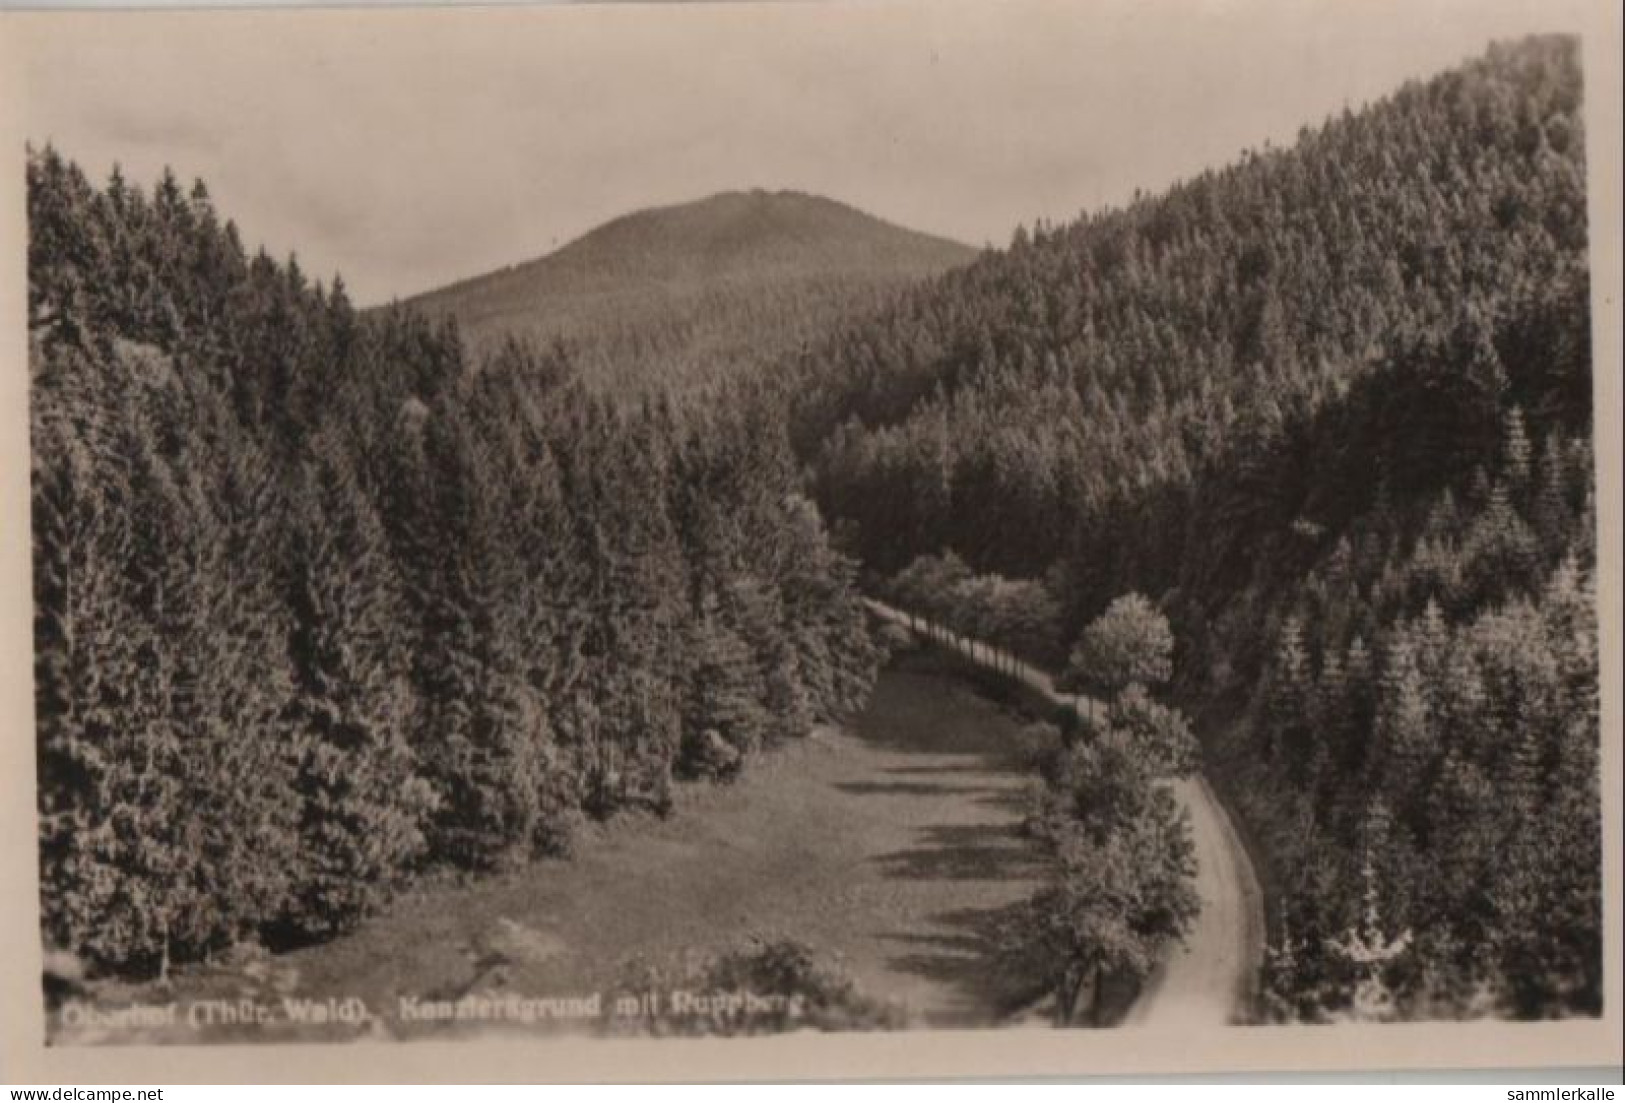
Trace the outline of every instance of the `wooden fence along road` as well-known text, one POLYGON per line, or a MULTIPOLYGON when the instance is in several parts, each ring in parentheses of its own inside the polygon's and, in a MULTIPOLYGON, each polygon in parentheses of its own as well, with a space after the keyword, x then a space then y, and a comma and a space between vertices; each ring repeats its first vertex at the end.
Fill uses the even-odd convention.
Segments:
MULTIPOLYGON (((1183 944, 1175 946, 1149 979, 1124 1025, 1169 1030, 1247 1022, 1251 1017, 1263 955, 1265 932, 1261 887, 1232 820, 1205 778, 1198 774, 1172 783, 1172 791, 1189 816, 1197 863, 1196 886, 1202 908, 1183 944)), ((1087 698, 1058 691, 1050 675, 1006 652, 868 598, 867 605, 875 615, 951 649, 975 663, 1024 684, 1055 705, 1078 712, 1090 703, 1087 698)))

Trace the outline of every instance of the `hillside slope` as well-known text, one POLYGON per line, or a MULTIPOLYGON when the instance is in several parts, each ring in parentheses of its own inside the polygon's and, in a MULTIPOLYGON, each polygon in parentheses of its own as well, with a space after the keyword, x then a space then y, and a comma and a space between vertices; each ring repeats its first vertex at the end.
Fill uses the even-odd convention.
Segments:
POLYGON ((832 200, 797 192, 727 192, 691 203, 636 212, 611 221, 547 256, 417 296, 409 304, 428 314, 455 316, 467 341, 479 352, 515 335, 548 344, 558 338, 571 347, 582 377, 603 387, 637 389, 651 381, 683 382, 724 376, 742 364, 762 362, 867 308, 885 303, 893 290, 969 261, 976 254, 966 246, 894 226, 832 200))
POLYGON ((569 383, 553 358, 518 353, 475 366, 449 331, 404 308, 357 316, 339 282, 312 285, 296 265, 249 253, 199 182, 188 192, 167 172, 150 194, 115 175, 102 189, 48 145, 28 158, 30 409, 42 936, 94 972, 152 976, 247 941, 280 948, 342 935, 379 910, 397 886, 436 866, 483 873, 565 850, 580 825, 628 809, 668 811, 679 778, 733 778, 763 746, 795 740, 864 701, 878 657, 842 559, 805 498, 783 437, 750 400, 722 395, 699 409, 615 407, 569 383))
POLYGON ((1118 594, 1138 590, 1159 603, 1177 630, 1180 689, 1208 735, 1208 757, 1266 852, 1275 923, 1264 992, 1279 1017, 1596 1013, 1601 996, 1598 740, 1590 321, 1581 71, 1575 40, 1549 36, 1500 45, 1462 67, 1304 131, 1291 149, 1248 153, 1236 164, 1065 226, 1037 228, 812 350, 782 380, 794 438, 827 515, 876 577, 948 548, 969 564, 965 585, 997 593, 986 572, 1041 578, 1054 600, 1062 646, 1118 594), (1393 955, 1372 966, 1358 947, 1377 938, 1393 955))

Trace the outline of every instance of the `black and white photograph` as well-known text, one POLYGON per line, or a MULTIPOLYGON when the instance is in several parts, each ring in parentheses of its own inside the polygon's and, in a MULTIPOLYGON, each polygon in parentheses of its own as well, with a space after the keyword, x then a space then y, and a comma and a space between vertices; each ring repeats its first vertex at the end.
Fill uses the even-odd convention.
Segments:
POLYGON ((3 14, 0 19, 17 297, 8 303, 7 529, 18 540, 15 707, 7 700, 9 977, 31 993, 17 1032, 52 1052, 221 1049, 272 1067, 282 1046, 352 1056, 380 1076, 427 1043, 498 1043, 529 1068, 623 1043, 752 1047, 787 1036, 827 1047, 807 1077, 846 1075, 840 1047, 874 1035, 989 1053, 1035 1042, 1066 1070, 1197 1067, 1238 1045, 1254 1065, 1363 1061, 1343 1039, 1379 1035, 1415 1064, 1619 1057, 1618 468, 1619 402, 1617 260, 1617 140, 1595 125, 1602 4, 1506 0, 1028 0, 753 3, 3 14), (1437 1052, 1408 1031, 1451 1027, 1437 1052))

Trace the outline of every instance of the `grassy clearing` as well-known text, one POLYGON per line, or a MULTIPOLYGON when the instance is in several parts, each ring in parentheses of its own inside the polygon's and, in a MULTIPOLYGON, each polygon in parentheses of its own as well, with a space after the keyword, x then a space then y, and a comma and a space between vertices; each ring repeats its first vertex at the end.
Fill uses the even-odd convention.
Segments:
MULTIPOLYGON (((570 998, 608 990, 633 959, 658 962, 726 952, 758 936, 802 942, 843 970, 861 993, 902 1008, 911 1024, 991 1025, 1027 994, 1000 981, 985 959, 989 926, 1001 910, 1032 892, 1041 869, 1021 830, 1030 773, 1021 759, 1020 719, 947 675, 935 659, 915 654, 882 676, 868 709, 844 729, 828 729, 753 761, 745 777, 729 787, 687 787, 669 819, 624 818, 588 834, 570 861, 545 862, 506 876, 420 887, 352 937, 271 958, 254 957, 179 975, 168 992, 151 986, 100 992, 100 1005, 235 998, 360 999, 383 1023, 318 1029, 316 1035, 440 1032, 444 1027, 399 1022, 402 1001, 449 1000, 471 993, 570 998)), ((285 1025, 217 1028, 210 1034, 253 1039, 309 1030, 285 1025)), ((127 1030, 76 1031, 75 1038, 125 1038, 127 1030)), ((177 1041, 197 1037, 185 1029, 172 1032, 177 1041)))

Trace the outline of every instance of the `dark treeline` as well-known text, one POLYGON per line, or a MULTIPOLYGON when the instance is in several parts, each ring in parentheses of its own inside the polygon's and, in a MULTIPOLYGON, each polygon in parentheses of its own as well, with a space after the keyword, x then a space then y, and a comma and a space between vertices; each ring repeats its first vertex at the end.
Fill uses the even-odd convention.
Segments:
POLYGON ((668 808, 674 776, 730 776, 758 746, 794 736, 864 699, 876 661, 847 561, 835 553, 799 483, 782 423, 742 388, 682 415, 657 400, 627 410, 588 395, 560 357, 508 346, 478 366, 465 362, 457 332, 400 309, 359 317, 337 279, 325 289, 288 262, 248 253, 200 184, 186 193, 168 174, 149 195, 115 177, 100 190, 52 149, 30 153, 28 179, 37 707, 44 936, 106 968, 155 971, 251 936, 284 945, 348 929, 404 877, 433 865, 482 870, 567 848, 573 823, 625 807, 668 808))
POLYGON ((1210 732, 1208 757, 1226 776, 1265 854, 1274 907, 1268 993, 1278 1016, 1595 1013, 1600 1004, 1600 863, 1591 384, 1581 89, 1576 42, 1546 37, 1504 46, 1457 70, 1301 133, 1295 148, 1246 154, 1240 163, 1066 226, 1019 231, 1011 247, 940 279, 804 357, 786 389, 793 439, 836 532, 898 594, 935 579, 1042 579, 1058 610, 1057 631, 1028 654, 1063 645, 1120 593, 1143 592, 1170 616, 1178 641, 1179 692, 1210 732))
POLYGON ((921 555, 883 587, 886 596, 928 629, 947 629, 970 640, 978 640, 1043 667, 1057 667, 1064 658, 1059 635, 1060 611, 1051 590, 1040 581, 1010 579, 994 573, 975 574, 952 550, 940 556, 921 555))

